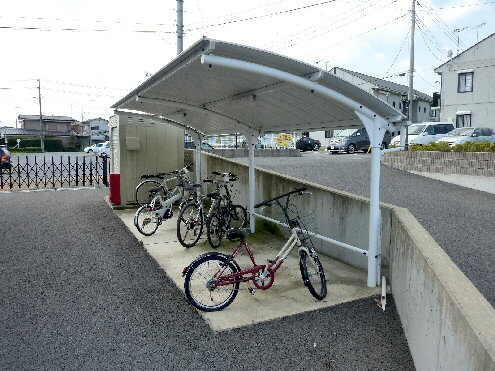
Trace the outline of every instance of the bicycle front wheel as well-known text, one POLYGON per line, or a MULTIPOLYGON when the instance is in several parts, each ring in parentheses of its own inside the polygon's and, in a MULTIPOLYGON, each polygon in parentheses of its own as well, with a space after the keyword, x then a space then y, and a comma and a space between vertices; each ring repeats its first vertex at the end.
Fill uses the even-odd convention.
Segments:
POLYGON ((182 246, 189 248, 195 245, 198 241, 202 233, 203 229, 203 214, 201 209, 196 203, 192 202, 183 206, 178 216, 177 223, 177 235, 178 239, 182 246))
POLYGON ((247 212, 245 208, 240 205, 233 205, 230 211, 230 221, 229 228, 245 228, 247 224, 247 212))
POLYGON ((323 268, 316 253, 313 249, 310 249, 310 254, 309 256, 305 250, 300 250, 300 269, 302 277, 304 283, 307 287, 310 292, 316 299, 321 300, 325 298, 327 294, 326 278, 324 273, 323 268))
POLYGON ((148 206, 149 205, 144 205, 139 208, 134 217, 134 223, 139 232, 145 236, 149 236, 155 233, 160 223, 160 217, 156 213, 155 209, 148 206))
POLYGON ((150 203, 153 198, 159 193, 162 199, 162 200, 166 200, 166 196, 167 192, 160 182, 153 180, 147 180, 142 182, 136 187, 135 194, 135 201, 138 205, 142 206, 150 203))
POLYGON ((214 249, 220 246, 223 237, 225 233, 225 226, 224 228, 225 221, 217 214, 213 214, 207 221, 206 225, 207 229, 207 237, 210 244, 214 249))
POLYGON ((199 259, 191 265, 186 274, 184 286, 186 297, 191 304, 198 309, 206 312, 219 311, 230 305, 237 295, 239 287, 239 282, 220 286, 217 287, 218 277, 237 273, 238 269, 233 262, 229 262, 226 257, 219 255, 208 255, 199 259))

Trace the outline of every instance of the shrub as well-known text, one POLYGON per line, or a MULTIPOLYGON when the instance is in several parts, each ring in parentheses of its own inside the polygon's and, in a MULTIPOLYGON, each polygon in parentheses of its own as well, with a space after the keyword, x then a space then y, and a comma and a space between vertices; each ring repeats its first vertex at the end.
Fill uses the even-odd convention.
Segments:
POLYGON ((463 144, 459 144, 453 147, 453 151, 458 152, 495 152, 495 144, 491 144, 488 142, 474 142, 470 141, 463 144))
POLYGON ((470 141, 463 144, 455 145, 454 147, 450 147, 449 143, 443 142, 437 143, 435 142, 425 145, 414 144, 410 146, 410 151, 434 151, 449 152, 453 151, 458 152, 495 152, 495 144, 491 144, 488 142, 474 142, 470 141))

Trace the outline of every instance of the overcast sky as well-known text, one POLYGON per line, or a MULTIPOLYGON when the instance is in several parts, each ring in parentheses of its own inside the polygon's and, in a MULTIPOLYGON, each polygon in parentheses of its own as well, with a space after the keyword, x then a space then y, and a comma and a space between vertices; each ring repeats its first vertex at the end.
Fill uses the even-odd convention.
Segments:
MULTIPOLYGON (((139 1, 105 0, 18 0, 0 2, 0 38, 2 49, 0 60, 0 126, 15 126, 17 114, 39 114, 37 80, 41 81, 42 114, 71 116, 78 120, 100 117, 108 119, 112 112, 109 107, 146 79, 146 75, 156 72, 176 56, 176 0, 143 0, 139 1)), ((411 0, 249 0, 184 0, 184 50, 203 36, 268 50, 328 69, 336 66, 407 85, 407 76, 398 76, 409 69, 411 0)), ((430 95, 439 89, 438 77, 432 70, 448 60, 447 54, 450 49, 456 56, 458 47, 462 51, 495 32, 495 1, 471 0, 417 0, 417 13, 415 69, 415 88, 430 95)))

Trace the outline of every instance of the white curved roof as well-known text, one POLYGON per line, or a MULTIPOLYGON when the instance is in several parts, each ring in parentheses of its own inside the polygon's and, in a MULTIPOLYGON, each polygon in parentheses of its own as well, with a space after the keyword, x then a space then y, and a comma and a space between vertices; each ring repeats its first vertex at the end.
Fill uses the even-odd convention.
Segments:
POLYGON ((249 131, 261 133, 291 131, 306 131, 360 127, 362 123, 355 111, 361 108, 390 122, 399 122, 402 118, 400 113, 385 102, 363 90, 335 76, 306 63, 258 49, 211 39, 203 38, 182 53, 150 78, 111 107, 118 110, 128 110, 155 115, 189 127, 207 135, 242 133, 249 131), (238 63, 240 68, 218 64, 216 60, 238 63))

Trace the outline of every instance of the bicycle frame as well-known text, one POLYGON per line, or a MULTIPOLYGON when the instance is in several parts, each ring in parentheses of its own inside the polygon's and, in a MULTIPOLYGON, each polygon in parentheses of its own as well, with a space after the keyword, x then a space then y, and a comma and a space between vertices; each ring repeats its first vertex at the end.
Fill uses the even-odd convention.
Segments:
POLYGON ((222 268, 214 277, 217 280, 213 283, 218 287, 243 282, 252 281, 256 288, 264 290, 269 289, 273 284, 275 280, 275 274, 276 272, 284 262, 296 245, 300 250, 303 249, 310 255, 309 249, 301 244, 296 228, 292 228, 290 237, 274 259, 276 260, 268 260, 267 265, 260 265, 256 264, 254 256, 247 242, 243 241, 239 245, 229 257, 230 260, 234 260, 238 253, 244 248, 248 254, 253 266, 253 267, 245 269, 233 274, 223 275, 223 273, 227 267, 222 268), (259 281, 265 281, 269 275, 270 276, 270 280, 268 284, 259 284, 259 281), (243 277, 246 275, 250 275, 247 277, 243 277))

